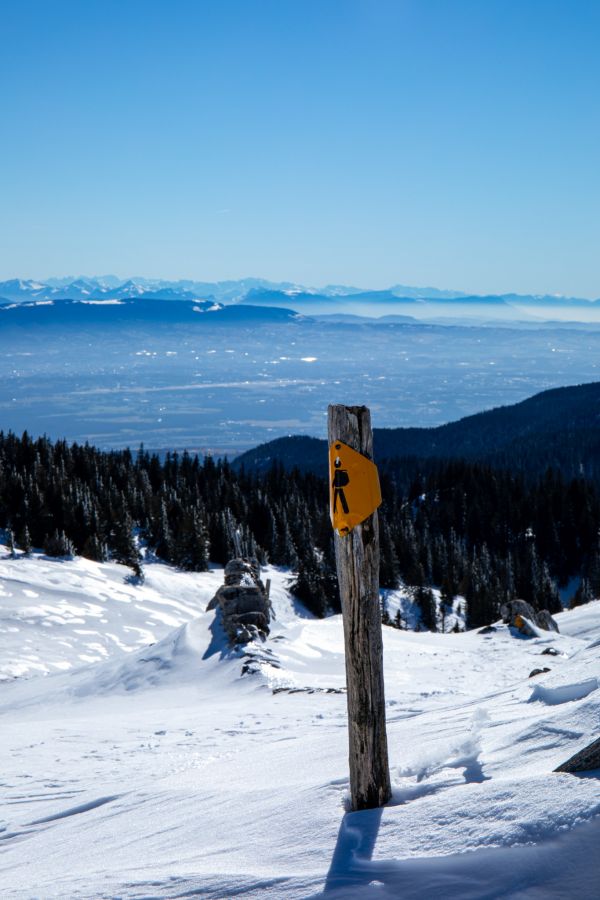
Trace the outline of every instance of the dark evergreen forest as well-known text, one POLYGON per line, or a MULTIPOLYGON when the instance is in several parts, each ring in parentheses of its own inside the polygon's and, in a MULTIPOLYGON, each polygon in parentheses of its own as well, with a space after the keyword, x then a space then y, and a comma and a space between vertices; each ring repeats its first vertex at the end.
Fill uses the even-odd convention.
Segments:
MULTIPOLYGON (((527 477, 543 474, 549 466, 558 469, 568 478, 581 476, 600 484, 600 382, 547 390, 516 404, 492 409, 435 427, 374 428, 374 442, 378 464, 385 459, 413 457, 420 459, 466 459, 521 473, 527 477)), ((302 470, 319 471, 326 456, 326 442, 313 437, 295 435, 279 438, 247 451, 235 460, 234 465, 264 471, 276 457, 289 469, 296 466, 302 470)))
MULTIPOLYGON (((90 446, 0 433, 0 527, 7 532, 9 545, 27 553, 35 546, 56 557, 76 553, 97 561, 113 559, 132 567, 134 577, 143 578, 140 542, 147 554, 192 572, 205 570, 209 560, 223 564, 234 555, 255 555, 262 561, 292 567, 295 593, 317 616, 339 609, 326 479, 309 472, 285 471, 279 463, 263 474, 235 471, 228 462, 169 453, 164 460, 145 451, 102 452, 90 446)), ((395 588, 401 580, 411 587, 427 627, 436 628, 430 586, 440 587, 444 604, 460 593, 466 598, 468 626, 473 628, 496 619, 502 601, 517 596, 552 612, 560 610, 557 588, 576 575, 583 580, 573 602, 582 603, 600 595, 600 499, 596 485, 581 478, 569 478, 552 469, 534 478, 466 460, 423 460, 410 458, 385 461, 381 471, 383 502, 380 513, 381 586, 395 588)))

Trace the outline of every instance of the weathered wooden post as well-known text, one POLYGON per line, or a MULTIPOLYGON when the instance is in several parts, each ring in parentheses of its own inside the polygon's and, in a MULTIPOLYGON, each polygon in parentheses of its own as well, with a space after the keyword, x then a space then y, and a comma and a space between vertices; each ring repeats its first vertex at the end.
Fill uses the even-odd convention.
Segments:
POLYGON ((349 755, 352 808, 356 810, 381 806, 391 798, 385 714, 381 618, 379 596, 379 540, 377 507, 380 501, 378 475, 372 462, 373 442, 369 408, 329 405, 328 410, 328 436, 330 452, 330 489, 337 571, 343 613, 349 734, 349 755))

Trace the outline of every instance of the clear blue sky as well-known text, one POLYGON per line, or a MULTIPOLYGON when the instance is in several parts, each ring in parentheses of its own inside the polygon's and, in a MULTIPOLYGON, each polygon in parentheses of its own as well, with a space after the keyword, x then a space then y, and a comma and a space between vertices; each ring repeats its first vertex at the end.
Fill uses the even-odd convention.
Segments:
POLYGON ((379 287, 397 282, 480 291, 554 292, 600 297, 600 2, 542 0, 210 0, 87 0, 83 2, 2 0, 0 16, 0 278, 102 273, 218 279, 255 275, 314 284, 337 282, 379 287))

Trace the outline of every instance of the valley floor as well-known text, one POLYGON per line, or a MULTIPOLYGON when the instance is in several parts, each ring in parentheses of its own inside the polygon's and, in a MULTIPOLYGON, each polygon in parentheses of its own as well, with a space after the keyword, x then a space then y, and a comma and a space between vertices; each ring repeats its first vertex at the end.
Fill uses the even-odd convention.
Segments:
POLYGON ((276 619, 269 640, 241 651, 228 651, 215 614, 203 612, 222 579, 222 570, 188 575, 158 564, 148 565, 145 585, 129 584, 124 567, 81 560, 11 559, 0 546, 0 728, 2 751, 0 782, 0 896, 8 898, 289 898, 560 898, 593 898, 600 882, 600 771, 578 776, 552 773, 555 767, 600 734, 600 601, 557 616, 562 634, 523 640, 501 624, 492 632, 437 635, 384 629, 388 735, 394 797, 385 809, 349 814, 342 618, 313 619, 288 595, 285 572, 269 568, 276 619), (545 666, 551 671, 529 679, 530 670, 545 666), (559 655, 541 655, 549 647, 559 655))

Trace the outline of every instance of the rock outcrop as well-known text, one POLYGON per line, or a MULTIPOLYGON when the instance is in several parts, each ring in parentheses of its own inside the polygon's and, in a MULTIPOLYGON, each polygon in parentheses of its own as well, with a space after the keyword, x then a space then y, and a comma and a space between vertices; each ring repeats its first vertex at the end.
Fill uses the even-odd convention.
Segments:
POLYGON ((559 632, 558 626, 556 622, 552 617, 548 610, 544 609, 536 612, 536 622, 539 627, 545 630, 559 632))
POLYGON ((267 589, 260 578, 260 566, 255 558, 236 558, 229 561, 224 569, 225 583, 218 590, 207 606, 207 611, 220 608, 223 626, 231 644, 244 644, 258 637, 263 638, 268 635, 272 609, 267 589))
POLYGON ((547 667, 542 667, 544 668, 535 668, 530 672, 529 677, 530 678, 537 676, 537 675, 546 673, 551 671, 551 669, 547 667))
POLYGON ((536 612, 530 604, 521 599, 514 599, 502 605, 500 612, 504 623, 514 627, 518 628, 521 633, 530 636, 537 636, 535 632, 530 626, 530 624, 538 628, 548 631, 559 631, 558 625, 547 609, 536 612))

